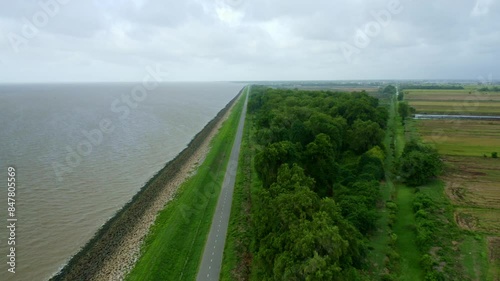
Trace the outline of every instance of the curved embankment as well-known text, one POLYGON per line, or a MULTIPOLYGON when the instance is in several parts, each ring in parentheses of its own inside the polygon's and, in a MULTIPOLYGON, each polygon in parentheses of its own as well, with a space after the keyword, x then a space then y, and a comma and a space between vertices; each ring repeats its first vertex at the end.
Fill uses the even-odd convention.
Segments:
POLYGON ((54 281, 120 280, 131 268, 139 256, 140 246, 150 227, 154 222, 156 215, 173 196, 179 185, 189 177, 191 169, 197 165, 198 161, 202 161, 208 150, 209 143, 243 91, 243 88, 235 98, 228 103, 191 141, 185 149, 172 160, 145 184, 136 195, 96 232, 94 236, 57 274, 49 280, 54 281))

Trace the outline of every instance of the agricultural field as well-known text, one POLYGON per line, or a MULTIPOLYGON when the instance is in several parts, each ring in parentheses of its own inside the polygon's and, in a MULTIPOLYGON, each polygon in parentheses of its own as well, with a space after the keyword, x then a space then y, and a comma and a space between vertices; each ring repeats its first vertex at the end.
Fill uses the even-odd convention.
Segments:
POLYGON ((478 260, 470 257, 476 254, 481 256, 488 254, 491 261, 489 268, 490 276, 500 276, 500 226, 500 158, 493 158, 493 152, 500 152, 500 121, 464 120, 416 120, 416 130, 424 141, 434 145, 442 156, 447 166, 446 171, 442 178, 445 183, 445 192, 453 205, 455 210, 454 219, 460 227, 474 234, 474 238, 466 239, 460 246, 464 253, 463 262, 471 273, 480 272, 485 268, 478 260), (480 252, 481 247, 488 248, 480 252))
POLYGON ((405 93, 405 100, 420 113, 425 114, 452 114, 475 115, 500 115, 500 92, 480 92, 473 89, 459 90, 434 90, 406 89, 402 91, 405 93))
POLYGON ((492 152, 500 152, 500 121, 482 120, 462 120, 464 119, 446 120, 441 119, 439 120, 419 120, 417 123, 417 128, 421 138, 425 141, 434 145, 442 155, 451 156, 478 156, 483 158, 490 157, 492 152))

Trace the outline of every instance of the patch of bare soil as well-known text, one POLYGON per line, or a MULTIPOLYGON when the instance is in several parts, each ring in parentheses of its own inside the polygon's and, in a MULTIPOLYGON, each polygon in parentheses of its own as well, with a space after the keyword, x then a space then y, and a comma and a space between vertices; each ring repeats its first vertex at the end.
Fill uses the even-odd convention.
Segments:
POLYGON ((496 270, 493 271, 493 280, 499 281, 500 279, 500 237, 496 236, 492 237, 487 237, 489 254, 489 258, 491 266, 496 267, 496 270))
POLYGON ((455 218, 456 223, 462 228, 468 230, 475 231, 478 224, 478 219, 472 215, 470 214, 459 212, 455 212, 454 216, 455 218))

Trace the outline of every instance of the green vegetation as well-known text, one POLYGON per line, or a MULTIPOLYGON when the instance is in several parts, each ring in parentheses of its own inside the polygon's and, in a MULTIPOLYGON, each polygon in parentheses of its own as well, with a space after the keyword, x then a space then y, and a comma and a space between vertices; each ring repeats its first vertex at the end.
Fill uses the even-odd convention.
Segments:
POLYGON ((381 91, 385 94, 387 94, 391 96, 395 95, 397 92, 397 91, 396 87, 392 85, 389 85, 387 86, 381 91))
POLYGON ((418 192, 413 202, 413 210, 415 213, 417 240, 416 238, 417 245, 422 255, 420 263, 426 273, 426 280, 472 280, 472 276, 467 275, 459 257, 460 253, 458 246, 464 237, 453 219, 453 208, 443 192, 443 183, 440 181, 435 181, 420 187, 418 192))
POLYGON ((421 267, 419 265, 421 254, 415 242, 417 237, 414 231, 415 221, 414 215, 411 207, 414 195, 414 190, 403 185, 398 185, 396 197, 397 210, 395 222, 393 228, 394 233, 397 238, 396 250, 400 257, 400 276, 401 280, 422 280, 423 274, 421 267))
POLYGON ((182 184, 175 197, 158 216, 142 248, 142 255, 136 265, 127 278, 127 280, 195 280, 199 261, 201 257, 221 186, 244 101, 244 95, 239 100, 228 118, 212 141, 210 151, 194 176, 182 184))
POLYGON ((500 92, 500 87, 496 86, 492 86, 494 87, 482 87, 478 89, 478 91, 483 92, 500 92))
POLYGON ((417 186, 425 184, 431 179, 439 175, 442 171, 442 164, 438 152, 433 148, 428 145, 422 144, 414 140, 412 140, 406 144, 400 160, 400 171, 405 183, 411 186, 417 186))
POLYGON ((256 141, 261 147, 255 158, 255 168, 264 186, 259 190, 257 203, 252 206, 255 234, 254 262, 257 280, 281 279, 316 280, 355 280, 360 278, 358 271, 363 268, 366 236, 374 231, 377 217, 376 204, 379 197, 379 181, 384 175, 382 164, 384 156, 380 148, 387 115, 386 109, 378 107, 378 101, 364 93, 347 94, 326 92, 303 92, 286 90, 258 89, 252 95, 249 104, 250 113, 255 115, 257 132, 256 141))
POLYGON ((259 181, 253 165, 255 147, 250 138, 252 129, 251 122, 249 115, 247 113, 242 141, 238 169, 233 197, 232 207, 222 265, 220 280, 226 281, 231 280, 248 280, 251 270, 252 254, 248 251, 253 238, 253 230, 251 227, 251 219, 252 191, 259 188, 261 183, 259 181))
POLYGON ((368 276, 373 280, 379 278, 382 280, 394 280, 398 275, 400 258, 396 248, 397 236, 392 230, 395 222, 398 209, 397 204, 393 201, 395 193, 395 187, 392 180, 394 169, 394 162, 397 155, 396 148, 399 144, 396 137, 397 127, 397 105, 394 101, 395 97, 394 95, 389 98, 387 106, 389 110, 389 115, 386 132, 383 144, 386 149, 385 154, 384 166, 385 170, 385 183, 381 185, 380 193, 381 197, 377 205, 377 209, 379 218, 376 222, 375 226, 377 230, 373 233, 368 242, 368 247, 369 251, 367 257, 369 263, 368 272, 368 276))
POLYGON ((382 149, 383 129, 387 124, 387 109, 378 106, 378 100, 362 92, 350 94, 329 92, 288 90, 253 87, 249 102, 249 111, 245 133, 245 148, 240 160, 241 168, 235 196, 240 199, 234 201, 230 229, 230 236, 224 259, 232 265, 223 267, 222 280, 248 279, 255 280, 359 280, 364 278, 362 273, 367 264, 365 256, 367 239, 375 232, 378 215, 376 207, 380 197, 380 181, 384 176, 383 164, 385 157, 382 149))
MULTIPOLYGON (((401 117, 403 124, 406 119, 416 112, 417 111, 406 102, 402 101, 401 100, 398 104, 398 112, 400 117, 401 117)), ((397 97, 400 98, 398 97, 403 97, 403 95, 401 95, 397 97)))
MULTIPOLYGON (((383 108, 363 93, 344 94, 340 93, 261 88, 257 87, 250 97, 245 133, 246 143, 240 163, 244 175, 239 175, 240 200, 233 205, 233 212, 239 214, 231 217, 230 240, 235 241, 226 247, 225 258, 231 265, 223 268, 222 280, 491 280, 496 276, 498 259, 488 263, 488 257, 500 255, 492 248, 500 244, 500 240, 490 236, 499 231, 498 212, 463 207, 457 211, 456 202, 494 205, 500 203, 500 195, 492 182, 500 182, 500 174, 491 161, 499 161, 491 157, 483 158, 482 154, 490 154, 499 143, 491 139, 499 134, 495 122, 474 120, 474 125, 459 119, 460 125, 450 125, 447 120, 424 120, 416 122, 408 118, 415 92, 425 93, 419 97, 439 98, 427 93, 434 90, 411 90, 403 95, 395 96, 396 88, 384 87, 375 96, 389 100, 383 108), (463 183, 470 182, 469 172, 473 175, 479 168, 492 185, 481 183, 481 195, 475 196, 475 191, 462 191, 459 186, 452 201, 445 195, 450 195, 448 182, 446 186, 437 177, 441 171, 445 170, 444 180, 451 176, 463 183), (467 157, 446 156, 447 167, 441 166, 442 142, 464 142, 455 148, 481 154, 472 161, 467 157), (484 148, 465 143, 473 137, 489 144, 484 148), (462 171, 468 160, 476 165, 473 171, 462 171), (450 174, 450 169, 462 172, 462 177, 450 174), (471 227, 466 231, 461 229, 463 223, 471 227), (433 122, 442 122, 436 125, 422 126, 433 122)), ((471 96, 464 90, 449 88, 441 99, 471 96)), ((452 152, 452 143, 447 148, 452 152)))
MULTIPOLYGON (((401 183, 393 184, 392 181, 396 178, 394 174, 390 174, 387 181, 395 186, 392 196, 393 200, 386 203, 386 208, 390 215, 390 225, 391 229, 388 234, 391 238, 390 246, 392 250, 388 256, 391 260, 394 273, 389 280, 421 280, 424 274, 419 262, 419 258, 421 254, 416 245, 416 234, 414 230, 415 220, 411 207, 414 194, 414 190, 401 183)), ((401 159, 405 153, 405 148, 407 153, 413 145, 407 145, 407 138, 405 135, 405 126, 407 123, 401 115, 402 110, 399 106, 407 104, 403 101, 397 102, 393 100, 394 114, 389 122, 391 130, 389 133, 393 136, 393 143, 392 147, 393 161, 390 165, 392 171, 396 174, 401 174, 401 159)))
MULTIPOLYGON (((497 280, 499 276, 500 254, 498 244, 500 233, 498 218, 500 214, 500 193, 498 189, 500 178, 500 172, 494 158, 487 157, 500 146, 500 122, 483 120, 420 120, 410 122, 408 128, 416 128, 410 133, 435 147, 445 161, 445 172, 441 179, 445 182, 437 181, 418 188, 419 192, 415 199, 414 205, 418 246, 423 254, 421 264, 430 280, 497 280)), ((462 91, 424 91, 410 90, 406 96, 410 104, 421 112, 485 115, 498 115, 500 107, 500 96, 496 93, 477 92, 472 89, 466 89, 462 91)))

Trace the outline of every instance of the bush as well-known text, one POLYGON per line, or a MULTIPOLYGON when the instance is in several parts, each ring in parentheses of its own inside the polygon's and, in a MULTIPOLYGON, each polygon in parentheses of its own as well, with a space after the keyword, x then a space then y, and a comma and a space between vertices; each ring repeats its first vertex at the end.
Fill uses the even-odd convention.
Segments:
POLYGON ((491 157, 494 158, 498 158, 498 156, 497 152, 492 152, 491 157))
POLYGON ((440 174, 442 170, 442 163, 437 151, 430 146, 419 143, 415 141, 408 142, 404 149, 400 164, 400 171, 405 183, 411 186, 417 186, 425 184, 432 178, 433 178, 440 174))

